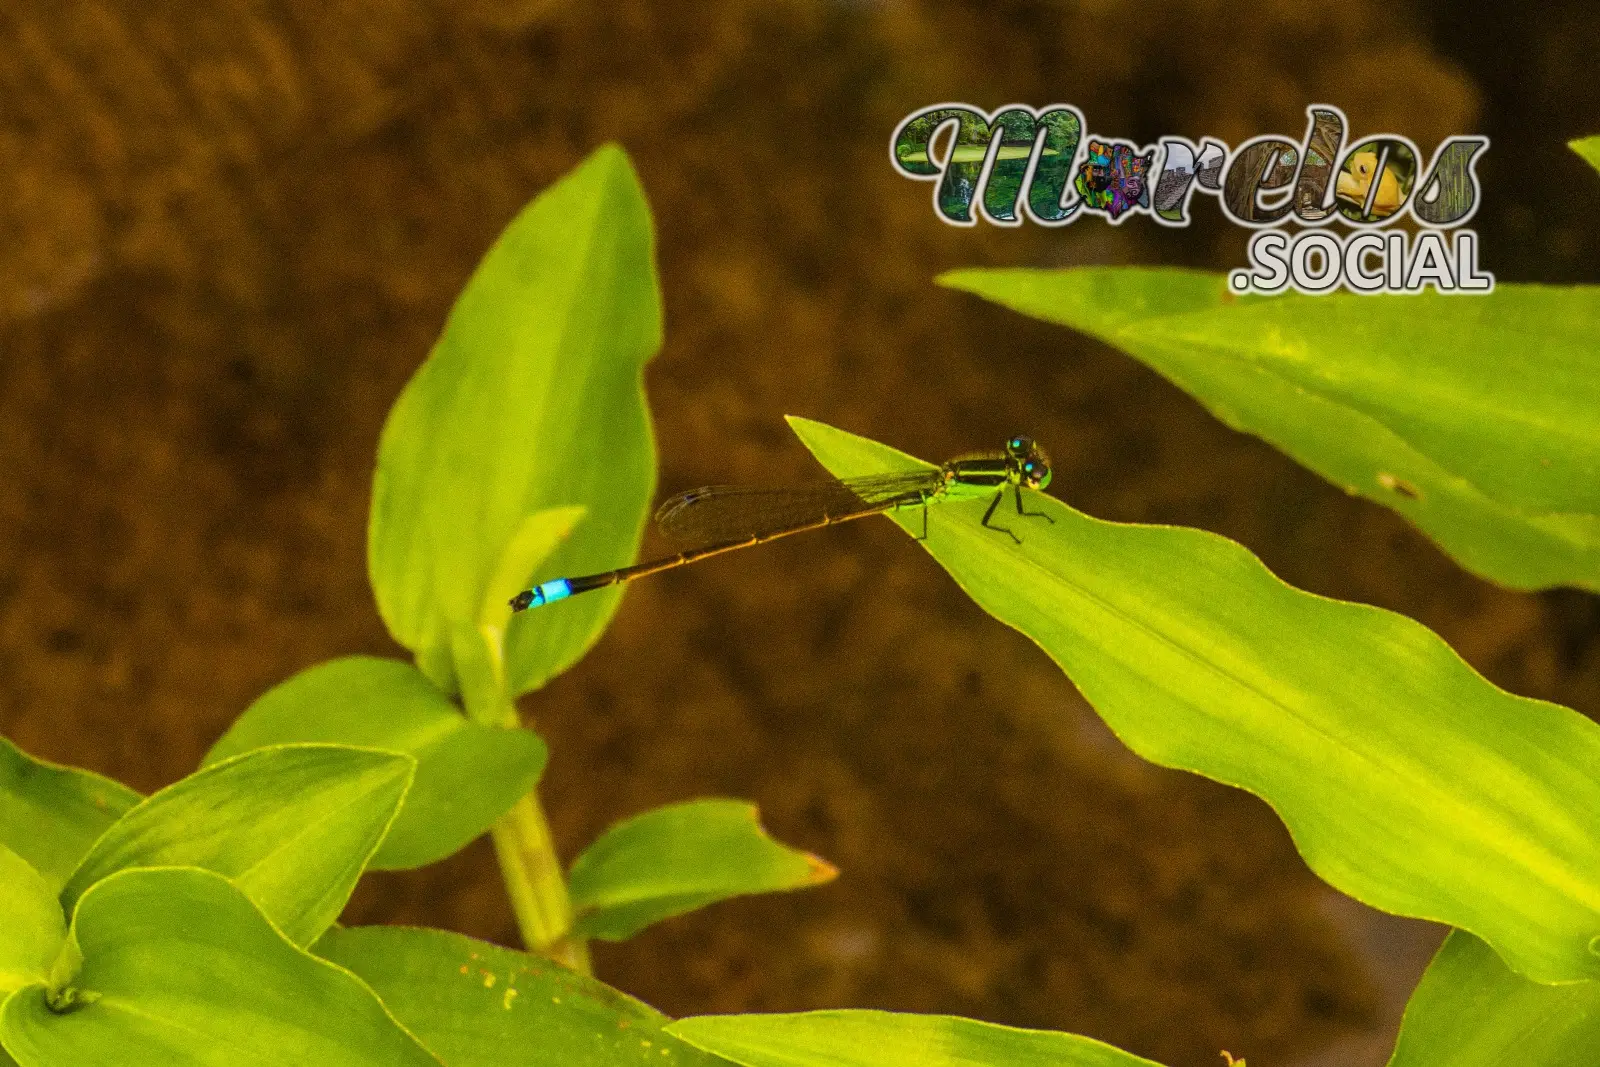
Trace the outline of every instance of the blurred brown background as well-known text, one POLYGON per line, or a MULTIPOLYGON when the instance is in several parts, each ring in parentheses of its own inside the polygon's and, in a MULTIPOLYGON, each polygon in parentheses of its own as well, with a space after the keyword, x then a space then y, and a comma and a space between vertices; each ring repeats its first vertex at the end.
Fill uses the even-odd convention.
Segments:
MULTIPOLYGON (((1196 524, 1243 541, 1293 584, 1417 616, 1503 687, 1600 713, 1600 610, 1588 595, 1508 593, 1465 575, 1396 517, 1324 484, 1257 441, 1229 432, 1165 382, 1114 351, 930 285, 936 272, 962 265, 1241 264, 1246 235, 1198 197, 1194 227, 947 228, 933 216, 929 186, 893 174, 886 141, 900 117, 931 102, 1078 104, 1094 131, 1136 138, 1302 134, 1308 102, 1342 105, 1356 133, 1403 132, 1429 153, 1444 135, 1485 131, 1483 260, 1505 282, 1593 279, 1600 256, 1600 180, 1560 144, 1600 128, 1593 5, 1297 3, 812 0, 594 4, 549 0, 34 2, 0 8, 0 730, 37 755, 93 768, 150 791, 183 775, 249 700, 302 667, 349 652, 394 654, 366 588, 364 539, 374 442, 388 406, 426 353, 468 271, 520 205, 606 139, 631 152, 656 213, 669 339, 648 374, 667 493, 702 483, 815 476, 780 415, 812 415, 935 460, 1027 430, 1054 449, 1057 496, 1102 518, 1196 524)), ((1439 931, 1345 902, 1310 876, 1267 807, 1248 795, 1141 763, 1116 742, 1039 651, 977 610, 887 522, 869 522, 708 563, 634 586, 609 634, 583 663, 523 705, 554 748, 545 801, 568 859, 612 820, 662 802, 715 793, 758 800, 773 831, 838 863, 842 878, 820 891, 726 903, 597 953, 601 976, 672 1013, 863 1006, 951 1013, 1086 1033, 1178 1067, 1218 1064, 1221 1047, 1261 1063, 1378 1065, 1439 931)), ((436 924, 515 943, 492 852, 480 843, 437 869, 365 882, 348 919, 436 924)))

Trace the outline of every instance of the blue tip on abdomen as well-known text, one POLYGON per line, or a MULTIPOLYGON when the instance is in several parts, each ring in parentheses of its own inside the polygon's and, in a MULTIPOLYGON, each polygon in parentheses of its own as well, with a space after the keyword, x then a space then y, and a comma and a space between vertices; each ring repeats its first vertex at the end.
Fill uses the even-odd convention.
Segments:
POLYGON ((510 600, 510 605, 514 611, 520 611, 565 599, 572 595, 572 589, 570 581, 566 579, 556 579, 541 584, 518 594, 510 600))
POLYGON ((566 579, 557 579, 543 583, 535 588, 536 595, 533 606, 547 604, 568 598, 571 594, 570 582, 566 579))

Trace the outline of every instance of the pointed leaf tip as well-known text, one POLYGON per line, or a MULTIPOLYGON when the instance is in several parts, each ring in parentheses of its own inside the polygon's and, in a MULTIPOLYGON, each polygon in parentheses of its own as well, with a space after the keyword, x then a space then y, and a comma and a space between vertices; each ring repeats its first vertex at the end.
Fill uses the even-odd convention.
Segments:
POLYGON ((1567 146, 1598 171, 1600 171, 1600 135, 1594 135, 1569 141, 1567 146))

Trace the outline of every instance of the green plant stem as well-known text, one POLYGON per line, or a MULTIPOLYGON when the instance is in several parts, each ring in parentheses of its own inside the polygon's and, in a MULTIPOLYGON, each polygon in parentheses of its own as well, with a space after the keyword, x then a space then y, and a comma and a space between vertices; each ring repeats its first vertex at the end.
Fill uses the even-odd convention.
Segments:
MULTIPOLYGON (((565 875, 536 789, 521 798, 494 826, 491 833, 524 947, 586 975, 592 972, 586 940, 573 936, 573 912, 565 875)), ((473 661, 472 651, 485 655, 480 662, 488 673, 477 677, 478 684, 464 687, 464 703, 469 717, 513 728, 522 724, 515 702, 507 694, 504 661, 504 632, 501 626, 481 624, 477 631, 482 643, 462 642, 469 663, 473 661)))
POLYGON ((535 792, 524 796, 493 828, 492 835, 509 895, 525 947, 586 975, 592 971, 586 941, 572 935, 573 915, 567 885, 543 809, 535 792))

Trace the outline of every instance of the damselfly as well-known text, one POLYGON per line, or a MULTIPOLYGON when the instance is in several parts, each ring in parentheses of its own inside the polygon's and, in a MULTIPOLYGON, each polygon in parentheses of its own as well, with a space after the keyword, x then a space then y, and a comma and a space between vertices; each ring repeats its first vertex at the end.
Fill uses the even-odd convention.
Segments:
POLYGON ((1018 515, 1055 521, 1049 515, 1024 509, 1022 489, 1046 489, 1052 476, 1048 458, 1030 437, 1010 437, 1002 452, 961 457, 931 468, 789 487, 715 486, 688 491, 667 501, 655 515, 657 526, 672 540, 697 546, 681 553, 598 574, 549 580, 520 593, 509 602, 516 611, 564 600, 576 594, 610 586, 800 532, 899 509, 922 507, 923 537, 927 530, 927 505, 941 501, 980 498, 993 493, 981 524, 1022 542, 1013 530, 990 521, 1009 489, 1018 515))

